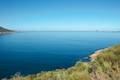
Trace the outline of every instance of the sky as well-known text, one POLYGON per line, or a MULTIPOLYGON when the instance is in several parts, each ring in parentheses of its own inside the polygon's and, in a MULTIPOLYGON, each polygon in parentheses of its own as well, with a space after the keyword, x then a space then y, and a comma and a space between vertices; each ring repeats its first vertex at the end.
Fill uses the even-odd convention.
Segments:
POLYGON ((95 30, 112 31, 110 30, 120 31, 120 0, 0 0, 0 26, 2 26, 11 29, 17 30, 19 31, 23 30, 34 31, 91 31, 95 30))

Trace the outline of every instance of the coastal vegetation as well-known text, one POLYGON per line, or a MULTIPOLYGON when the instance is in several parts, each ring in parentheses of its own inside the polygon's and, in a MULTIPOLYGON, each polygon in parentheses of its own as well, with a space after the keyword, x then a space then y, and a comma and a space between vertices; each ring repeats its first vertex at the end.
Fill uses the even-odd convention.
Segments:
POLYGON ((25 76, 16 74, 16 75, 13 76, 9 79, 1 79, 4 80, 120 80, 120 45, 116 45, 118 46, 109 47, 111 48, 104 49, 96 53, 93 54, 98 54, 91 58, 92 60, 89 62, 82 62, 78 61, 75 65, 67 69, 58 69, 53 71, 43 72, 36 74, 29 75, 25 76))

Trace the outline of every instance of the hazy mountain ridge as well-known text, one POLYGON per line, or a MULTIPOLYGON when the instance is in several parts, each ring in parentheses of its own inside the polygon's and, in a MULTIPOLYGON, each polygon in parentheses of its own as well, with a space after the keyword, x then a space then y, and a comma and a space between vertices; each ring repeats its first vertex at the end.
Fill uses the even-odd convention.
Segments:
POLYGON ((0 32, 13 32, 13 30, 11 30, 4 28, 0 26, 0 32))

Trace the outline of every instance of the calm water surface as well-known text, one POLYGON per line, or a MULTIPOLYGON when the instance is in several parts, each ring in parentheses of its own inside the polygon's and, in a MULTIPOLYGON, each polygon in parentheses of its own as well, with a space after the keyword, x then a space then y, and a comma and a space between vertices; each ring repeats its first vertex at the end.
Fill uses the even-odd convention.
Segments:
POLYGON ((120 33, 118 32, 15 32, 17 33, 4 34, 0 35, 0 77, 8 77, 11 75, 15 74, 16 72, 20 72, 25 75, 30 74, 39 73, 37 72, 44 71, 53 70, 59 68, 67 68, 74 65, 76 61, 80 60, 85 61, 89 60, 85 57, 87 57, 95 51, 99 49, 114 45, 119 44, 120 44, 120 33))

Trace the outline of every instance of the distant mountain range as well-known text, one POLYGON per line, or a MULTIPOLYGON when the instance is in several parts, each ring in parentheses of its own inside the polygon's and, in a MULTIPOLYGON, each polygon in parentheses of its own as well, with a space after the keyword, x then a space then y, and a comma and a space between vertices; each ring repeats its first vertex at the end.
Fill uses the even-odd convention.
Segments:
POLYGON ((4 28, 0 26, 0 32, 13 32, 13 30, 11 30, 4 28))

